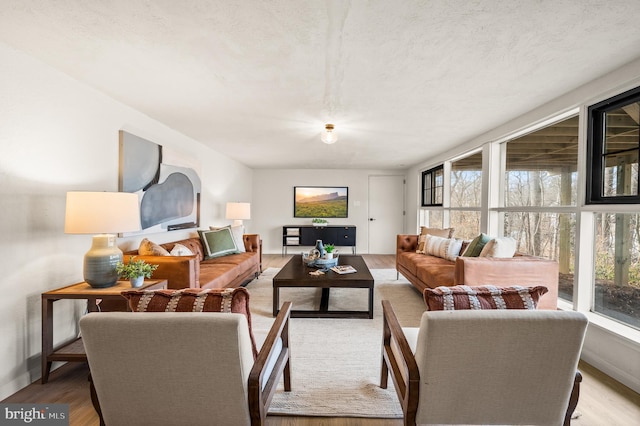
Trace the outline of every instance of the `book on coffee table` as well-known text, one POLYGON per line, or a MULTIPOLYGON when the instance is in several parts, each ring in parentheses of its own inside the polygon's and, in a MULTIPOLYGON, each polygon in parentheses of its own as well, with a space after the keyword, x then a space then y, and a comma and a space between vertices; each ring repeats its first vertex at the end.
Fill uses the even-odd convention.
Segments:
POLYGON ((339 274, 346 274, 358 272, 355 268, 350 265, 338 265, 333 267, 332 266, 331 270, 339 274))

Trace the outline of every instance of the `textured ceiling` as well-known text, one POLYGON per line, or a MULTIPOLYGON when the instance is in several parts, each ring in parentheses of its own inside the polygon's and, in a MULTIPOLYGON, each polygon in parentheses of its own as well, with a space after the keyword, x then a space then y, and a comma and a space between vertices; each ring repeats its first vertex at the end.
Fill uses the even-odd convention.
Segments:
POLYGON ((226 0, 1 0, 0 41, 19 49, 167 125, 253 168, 406 168, 464 142, 624 64, 640 57, 640 2, 636 0, 431 0, 416 1, 226 0), (335 124, 340 140, 331 147, 320 142, 320 133, 327 121, 335 124))

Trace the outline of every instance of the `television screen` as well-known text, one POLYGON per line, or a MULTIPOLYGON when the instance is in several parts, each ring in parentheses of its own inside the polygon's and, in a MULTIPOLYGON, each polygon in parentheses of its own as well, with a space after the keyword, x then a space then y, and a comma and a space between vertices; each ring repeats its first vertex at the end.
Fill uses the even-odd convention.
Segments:
POLYGON ((294 217, 303 218, 348 218, 348 187, 336 187, 296 186, 294 189, 294 217))

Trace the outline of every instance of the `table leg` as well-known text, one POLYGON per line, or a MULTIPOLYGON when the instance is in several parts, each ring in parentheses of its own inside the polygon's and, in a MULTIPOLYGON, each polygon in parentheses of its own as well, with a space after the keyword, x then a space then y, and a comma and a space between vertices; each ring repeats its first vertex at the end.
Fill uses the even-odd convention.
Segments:
POLYGON ((373 319, 374 299, 374 290, 373 285, 369 290, 369 319, 373 319))
POLYGON ((326 287, 328 288, 322 288, 321 300, 320 305, 319 311, 323 312, 327 312, 328 310, 329 302, 330 288, 326 287))
POLYGON ((41 314, 42 328, 41 369, 41 383, 46 385, 52 365, 52 361, 47 360, 53 352, 53 304, 54 300, 42 298, 42 310, 41 314))
POLYGON ((87 311, 90 312, 99 312, 100 310, 98 307, 97 299, 95 298, 88 298, 87 301, 87 311))
POLYGON ((280 288, 275 285, 273 287, 273 316, 276 317, 278 313, 279 309, 279 289, 280 288))

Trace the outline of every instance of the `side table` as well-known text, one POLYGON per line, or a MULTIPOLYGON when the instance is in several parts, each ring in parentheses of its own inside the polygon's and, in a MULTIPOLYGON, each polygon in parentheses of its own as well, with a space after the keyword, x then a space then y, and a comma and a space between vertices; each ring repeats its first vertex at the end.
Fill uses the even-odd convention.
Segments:
MULTIPOLYGON (((53 361, 62 361, 83 362, 87 360, 81 338, 76 338, 54 350, 53 335, 53 305, 55 301, 65 299, 86 299, 89 313, 98 311, 97 300, 122 300, 121 292, 133 289, 128 281, 118 281, 114 286, 106 288, 94 288, 85 282, 79 283, 42 293, 42 373, 41 384, 47 383, 53 361)), ((167 280, 145 280, 144 284, 135 290, 152 289, 163 289, 167 287, 167 280)))

